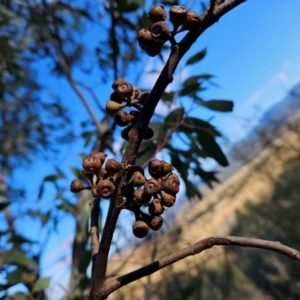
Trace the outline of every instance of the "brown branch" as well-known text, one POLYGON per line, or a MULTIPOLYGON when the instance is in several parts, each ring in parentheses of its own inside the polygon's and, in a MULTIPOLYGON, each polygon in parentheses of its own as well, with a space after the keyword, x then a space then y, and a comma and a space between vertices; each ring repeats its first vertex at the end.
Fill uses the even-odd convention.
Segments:
POLYGON ((91 211, 91 225, 90 229, 91 245, 91 251, 93 260, 94 262, 94 257, 96 253, 97 255, 99 248, 99 221, 100 209, 99 205, 100 199, 96 198, 90 203, 91 211))
POLYGON ((213 236, 199 241, 185 248, 171 254, 165 257, 127 274, 119 277, 108 282, 105 286, 105 291, 103 295, 103 299, 116 290, 132 282, 156 272, 172 264, 189 256, 192 256, 200 253, 205 250, 212 248, 214 246, 236 246, 258 248, 275 251, 288 257, 295 260, 300 261, 300 253, 299 251, 284 245, 279 242, 270 241, 252 238, 228 236, 213 236))
POLYGON ((168 60, 149 95, 140 112, 139 116, 133 125, 127 146, 122 161, 124 168, 120 173, 116 186, 116 190, 115 195, 111 198, 108 212, 102 235, 98 254, 95 265, 95 271, 92 280, 92 286, 90 295, 90 299, 105 299, 105 293, 104 286, 108 257, 113 235, 119 215, 123 205, 123 198, 122 194, 126 184, 129 167, 135 163, 137 152, 147 127, 154 113, 156 107, 163 93, 168 85, 172 80, 173 75, 180 60, 202 33, 209 27, 219 20, 219 18, 246 0, 229 0, 216 8, 212 14, 206 10, 202 16, 202 22, 197 30, 189 31, 179 44, 175 44, 171 49, 171 53, 168 60))

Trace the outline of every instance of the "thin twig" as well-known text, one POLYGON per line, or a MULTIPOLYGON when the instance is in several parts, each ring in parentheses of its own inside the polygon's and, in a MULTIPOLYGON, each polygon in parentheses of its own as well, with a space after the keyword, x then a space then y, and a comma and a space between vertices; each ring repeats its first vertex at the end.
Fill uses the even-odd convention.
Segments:
POLYGON ((214 246, 236 246, 258 248, 269 250, 277 252, 295 260, 300 261, 300 252, 297 250, 284 245, 279 242, 270 241, 252 238, 229 236, 212 236, 199 241, 185 248, 171 254, 165 257, 127 274, 119 277, 107 282, 104 289, 103 299, 116 290, 132 282, 156 272, 172 264, 189 256, 192 256, 200 253, 205 250, 212 248, 214 246))

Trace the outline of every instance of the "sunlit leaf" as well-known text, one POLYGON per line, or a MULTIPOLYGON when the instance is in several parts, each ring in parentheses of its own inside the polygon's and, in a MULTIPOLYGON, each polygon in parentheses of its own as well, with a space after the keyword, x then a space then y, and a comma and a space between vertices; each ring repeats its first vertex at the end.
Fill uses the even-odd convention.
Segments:
POLYGON ((193 64, 198 62, 204 58, 207 52, 206 48, 203 49, 188 59, 186 64, 188 65, 193 64))
POLYGON ((35 292, 42 291, 48 287, 51 279, 50 277, 45 277, 47 278, 41 278, 36 281, 34 285, 33 290, 35 292))
POLYGON ((15 264, 21 266, 30 267, 34 267, 36 266, 36 262, 32 259, 27 257, 26 255, 20 247, 16 246, 13 247, 13 248, 6 252, 5 256, 4 257, 4 263, 7 264, 15 264))

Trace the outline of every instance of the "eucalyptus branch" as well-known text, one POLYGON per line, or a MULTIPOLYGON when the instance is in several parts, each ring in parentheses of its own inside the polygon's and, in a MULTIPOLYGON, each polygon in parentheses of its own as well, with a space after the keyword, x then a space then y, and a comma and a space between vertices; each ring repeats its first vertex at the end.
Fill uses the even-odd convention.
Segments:
POLYGON ((275 242, 271 241, 252 238, 229 236, 212 236, 199 241, 185 248, 175 252, 158 260, 136 270, 127 274, 114 279, 107 282, 104 289, 103 298, 104 299, 110 294, 120 288, 130 283, 146 276, 148 276, 172 264, 187 257, 195 255, 200 253, 215 246, 235 246, 257 248, 269 250, 277 252, 297 261, 300 261, 300 252, 297 250, 284 245, 279 242, 275 242))
POLYGON ((91 244, 92 264, 92 269, 93 271, 95 259, 99 249, 99 224, 100 206, 99 208, 100 199, 96 198, 90 203, 91 211, 91 226, 90 230, 91 244))
POLYGON ((108 259, 109 252, 118 217, 123 206, 123 197, 122 195, 127 183, 127 176, 131 165, 135 163, 137 152, 149 123, 154 113, 156 107, 160 99, 168 84, 172 82, 173 75, 179 62, 184 55, 201 34, 209 27, 219 20, 219 18, 229 11, 245 1, 246 0, 232 0, 218 6, 211 14, 207 9, 202 16, 202 21, 198 29, 189 31, 179 44, 175 44, 171 49, 171 53, 168 60, 149 95, 140 112, 140 115, 134 123, 129 138, 128 145, 123 156, 122 163, 124 167, 119 174, 118 180, 115 185, 116 189, 115 195, 111 198, 108 212, 102 235, 98 254, 95 265, 95 271, 92 280, 92 285, 90 299, 105 299, 105 294, 104 285, 108 259))

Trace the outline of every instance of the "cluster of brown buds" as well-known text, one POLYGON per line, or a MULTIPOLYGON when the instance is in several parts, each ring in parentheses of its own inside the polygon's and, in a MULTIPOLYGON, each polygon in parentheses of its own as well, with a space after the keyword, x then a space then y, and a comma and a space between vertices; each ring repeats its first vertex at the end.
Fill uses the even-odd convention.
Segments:
MULTIPOLYGON (((110 96, 110 100, 106 104, 106 111, 110 116, 114 116, 116 122, 118 126, 125 127, 122 131, 121 135, 125 140, 129 140, 130 132, 133 123, 139 115, 139 111, 141 107, 147 98, 150 92, 144 92, 140 93, 140 91, 138 87, 132 85, 123 78, 117 78, 112 85, 113 91, 110 96), (131 110, 129 113, 123 110, 121 110, 126 107, 133 107, 137 110, 131 110)), ((154 134, 153 130, 148 126, 143 139, 151 139, 154 134)))
POLYGON ((139 238, 145 237, 149 233, 149 228, 156 231, 160 229, 163 223, 162 215, 166 207, 170 207, 174 205, 176 200, 176 195, 179 191, 180 181, 176 174, 172 173, 173 169, 174 169, 172 165, 162 160, 155 159, 149 162, 148 168, 149 174, 153 177, 147 180, 144 175, 144 170, 138 166, 133 166, 129 175, 127 188, 124 194, 126 198, 126 208, 129 210, 134 212, 136 220, 132 229, 135 236, 139 238), (149 214, 144 213, 141 209, 141 207, 147 205, 148 207, 149 214))
POLYGON ((185 30, 192 30, 198 28, 201 21, 201 17, 197 13, 193 11, 189 11, 183 6, 175 5, 170 8, 169 13, 170 21, 173 25, 173 29, 171 32, 165 20, 166 18, 166 13, 163 6, 154 6, 150 11, 147 18, 151 21, 152 25, 148 30, 144 28, 138 31, 138 41, 141 49, 146 51, 149 56, 155 56, 160 53, 161 50, 164 43, 169 40, 173 43, 174 41, 174 36, 178 33, 185 30))
POLYGON ((82 164, 83 168, 83 173, 88 179, 91 185, 86 187, 81 180, 77 179, 73 180, 70 187, 71 192, 76 193, 86 189, 91 190, 91 194, 96 198, 110 199, 115 191, 115 183, 116 175, 122 168, 122 164, 113 159, 108 159, 105 164, 105 168, 103 165, 107 155, 102 152, 97 152, 91 154, 84 159, 82 164))

